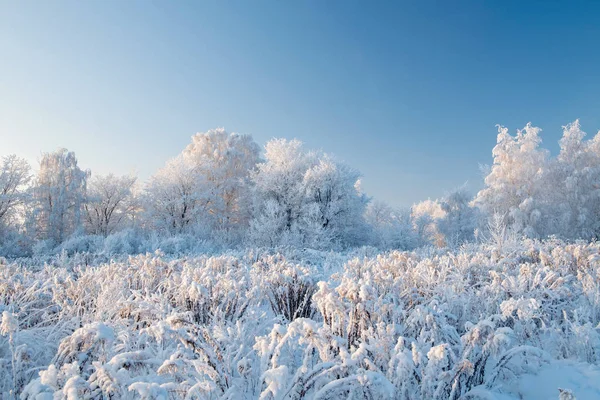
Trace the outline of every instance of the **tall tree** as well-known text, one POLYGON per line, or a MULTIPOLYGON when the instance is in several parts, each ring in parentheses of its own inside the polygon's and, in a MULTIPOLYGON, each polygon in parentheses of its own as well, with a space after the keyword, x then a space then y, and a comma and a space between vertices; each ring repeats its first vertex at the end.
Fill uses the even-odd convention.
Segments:
POLYGON ((600 235, 600 133, 590 140, 584 140, 586 134, 582 131, 578 120, 563 127, 563 136, 560 142, 560 152, 557 158, 550 163, 544 183, 544 189, 543 197, 547 204, 549 209, 545 216, 548 232, 567 238, 580 238, 591 239, 600 235))
POLYGON ((193 169, 198 188, 198 193, 203 197, 201 201, 204 213, 208 216, 213 230, 228 230, 245 226, 249 219, 248 211, 249 181, 250 172, 254 169, 259 160, 260 149, 250 135, 243 135, 235 133, 229 133, 222 128, 218 128, 192 136, 191 142, 183 152, 183 156, 193 169))
POLYGON ((135 204, 133 197, 133 191, 136 180, 136 177, 126 176, 117 176, 110 174, 105 176, 97 175, 90 179, 87 189, 87 197, 85 205, 85 220, 89 232, 94 234, 106 236, 112 233, 123 225, 133 215, 135 204))
POLYGON ((168 161, 155 175, 151 177, 146 187, 144 199, 145 219, 147 227, 168 234, 179 234, 192 232, 196 228, 200 206, 200 196, 197 189, 197 183, 193 170, 193 166, 180 155, 168 161))
POLYGON ((57 244, 82 227, 82 213, 86 195, 86 185, 90 172, 79 168, 75 153, 64 149, 60 149, 55 152, 49 153, 44 153, 40 162, 40 168, 33 187, 32 198, 32 219, 35 236, 39 239, 53 240, 57 244))
POLYGON ((2 157, 0 168, 0 230, 2 230, 7 226, 13 222, 17 212, 17 208, 23 204, 26 198, 26 187, 31 179, 31 170, 29 165, 24 159, 18 158, 15 154, 2 157))
POLYGON ((327 246, 332 243, 346 245, 358 243, 365 226, 363 216, 367 200, 360 190, 359 173, 325 154, 303 151, 301 142, 296 140, 274 139, 265 146, 265 162, 258 164, 257 170, 252 176, 254 187, 254 205, 250 236, 252 242, 260 245, 295 244, 319 247, 327 246))
POLYGON ((193 232, 219 240, 229 240, 233 232, 245 229, 249 220, 249 176, 259 159, 259 148, 250 135, 231 134, 220 128, 192 136, 192 141, 181 154, 171 161, 152 178, 146 190, 146 202, 147 214, 155 225, 160 224, 162 230, 170 234, 193 232))
POLYGON ((474 203, 479 206, 489 215, 499 214, 505 216, 507 224, 513 227, 517 231, 533 237, 540 235, 541 213, 542 204, 539 204, 542 179, 547 164, 548 152, 539 148, 541 141, 539 135, 540 129, 529 124, 522 130, 518 130, 515 138, 510 135, 507 128, 500 126, 496 145, 493 150, 494 162, 490 172, 485 179, 485 188, 478 193, 474 203))

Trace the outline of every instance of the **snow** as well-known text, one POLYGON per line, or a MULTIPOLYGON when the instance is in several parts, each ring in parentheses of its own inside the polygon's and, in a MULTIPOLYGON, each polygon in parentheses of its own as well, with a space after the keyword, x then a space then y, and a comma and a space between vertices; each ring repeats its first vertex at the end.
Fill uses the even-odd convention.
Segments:
POLYGON ((540 129, 529 124, 514 136, 500 126, 492 165, 483 188, 474 198, 461 187, 440 199, 423 201, 404 211, 373 201, 361 190, 360 173, 331 155, 305 149, 299 140, 273 139, 265 145, 264 160, 253 138, 219 129, 193 135, 191 144, 139 187, 135 177, 95 176, 79 167, 75 154, 64 149, 43 155, 38 175, 32 177, 27 163, 13 156, 2 158, 0 168, 0 255, 0 345, 0 397, 22 399, 79 398, 161 399, 176 398, 295 400, 306 398, 366 398, 409 400, 600 398, 600 243, 594 239, 600 236, 600 135, 586 141, 577 121, 565 127, 559 155, 553 158, 541 146, 540 129))
POLYGON ((554 239, 546 241, 524 240, 501 253, 495 245, 477 245, 446 252, 429 248, 408 252, 383 252, 365 256, 366 250, 337 253, 335 263, 331 252, 289 250, 281 252, 253 249, 212 256, 172 257, 156 253, 82 266, 78 257, 62 257, 52 266, 38 267, 7 262, 0 269, 1 290, 14 312, 5 311, 0 349, 4 369, 0 383, 5 394, 16 387, 23 400, 48 397, 114 396, 125 399, 197 396, 248 399, 286 399, 298 396, 337 398, 341 392, 350 391, 358 398, 429 399, 487 398, 491 399, 558 398, 561 387, 563 399, 570 389, 577 399, 599 396, 598 344, 599 298, 595 282, 600 264, 589 264, 600 252, 600 243, 567 244, 554 239))
POLYGON ((600 368, 595 365, 564 360, 559 361, 555 361, 543 367, 534 374, 525 374, 509 384, 502 387, 502 390, 506 390, 506 399, 516 399, 539 400, 556 399, 559 395, 559 388, 570 390, 577 400, 595 400, 600 398, 600 368))

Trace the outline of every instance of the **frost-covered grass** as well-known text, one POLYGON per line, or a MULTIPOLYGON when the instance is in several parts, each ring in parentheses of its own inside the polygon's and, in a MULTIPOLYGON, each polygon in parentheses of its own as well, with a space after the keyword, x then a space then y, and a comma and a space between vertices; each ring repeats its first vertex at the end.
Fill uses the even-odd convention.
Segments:
MULTIPOLYGON (((0 264, 0 391, 4 398, 43 399, 61 398, 164 399, 187 398, 210 399, 387 399, 509 399, 535 392, 536 374, 551 375, 555 365, 577 365, 568 371, 591 371, 580 376, 597 376, 596 366, 600 360, 600 289, 600 245, 596 243, 567 244, 556 240, 526 241, 502 246, 470 245, 454 251, 426 248, 410 252, 378 253, 369 247, 342 254, 290 249, 277 251, 249 250, 212 256, 169 256, 159 253, 110 259, 88 255, 61 256, 42 266, 34 259, 0 264)), ((544 380, 544 390, 558 399, 560 386, 578 395, 578 388, 544 380)), ((595 391, 592 385, 581 390, 580 399, 595 391)))

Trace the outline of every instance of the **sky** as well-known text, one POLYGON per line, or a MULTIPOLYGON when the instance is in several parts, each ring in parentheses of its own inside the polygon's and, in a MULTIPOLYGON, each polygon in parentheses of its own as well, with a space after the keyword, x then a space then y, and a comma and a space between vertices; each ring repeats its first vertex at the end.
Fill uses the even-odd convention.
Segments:
POLYGON ((496 123, 509 127, 512 134, 529 122, 542 128, 543 145, 556 154, 562 126, 578 118, 590 137, 600 129, 600 2, 512 1, 282 1, 248 0, 243 1, 25 0, 0 0, 0 155, 15 153, 35 163, 43 153, 64 147, 76 153, 80 166, 95 173, 137 174, 143 181, 187 146, 192 134, 221 126, 232 132, 251 134, 261 146, 274 137, 297 138, 309 149, 322 149, 362 171, 362 188, 371 196, 397 206, 408 206, 420 200, 437 198, 464 184, 474 193, 483 186, 480 165, 491 163, 497 132, 496 123))

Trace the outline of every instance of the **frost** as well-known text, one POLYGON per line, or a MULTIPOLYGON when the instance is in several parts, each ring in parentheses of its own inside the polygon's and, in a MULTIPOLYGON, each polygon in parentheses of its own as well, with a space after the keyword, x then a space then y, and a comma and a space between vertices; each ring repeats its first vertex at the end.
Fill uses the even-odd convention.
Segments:
POLYGON ((95 176, 80 168, 74 154, 65 150, 44 154, 38 174, 30 180, 28 164, 11 155, 0 162, 0 255, 0 368, 0 397, 24 399, 296 399, 436 399, 598 398, 600 351, 600 244, 595 240, 600 234, 600 135, 586 142, 577 121, 565 127, 559 155, 554 159, 541 147, 540 130, 529 124, 514 136, 500 126, 493 164, 475 200, 461 187, 439 199, 419 202, 410 209, 396 209, 378 201, 370 202, 359 184, 360 173, 326 153, 306 150, 298 140, 272 139, 265 147, 264 160, 253 138, 217 129, 195 135, 187 148, 139 187, 134 177, 95 176))

